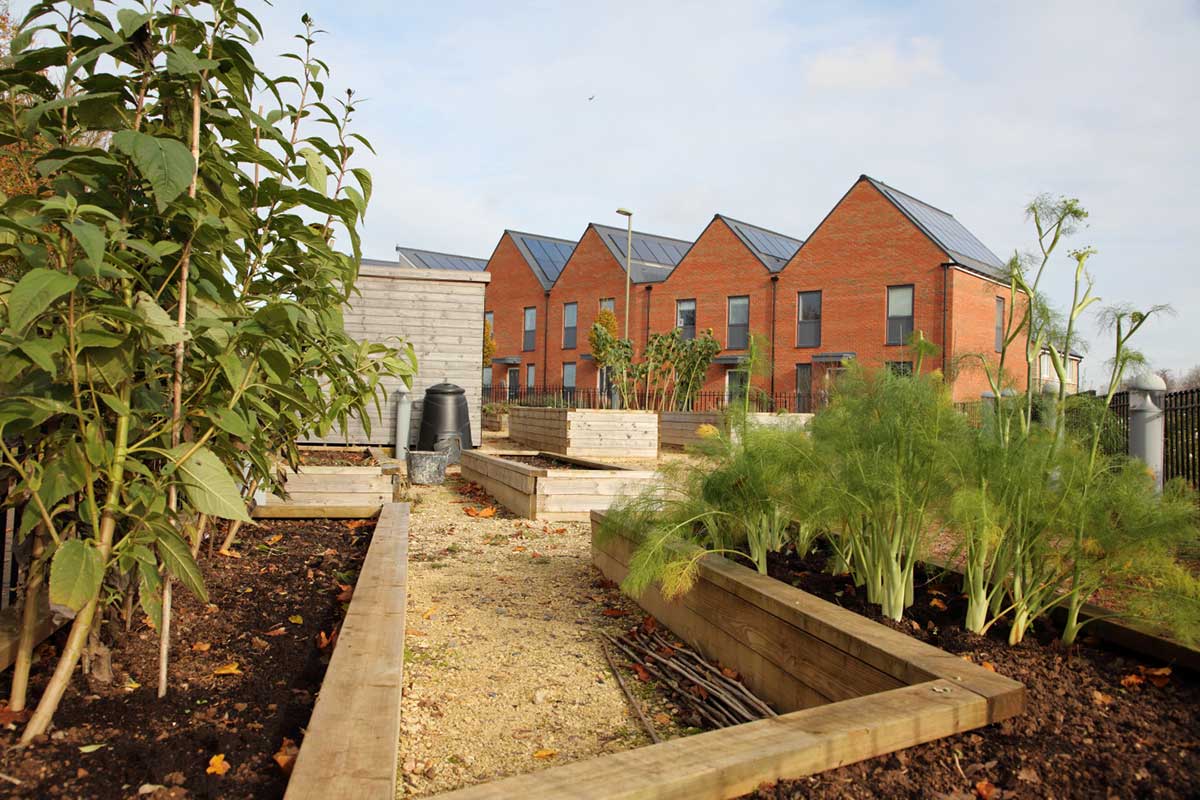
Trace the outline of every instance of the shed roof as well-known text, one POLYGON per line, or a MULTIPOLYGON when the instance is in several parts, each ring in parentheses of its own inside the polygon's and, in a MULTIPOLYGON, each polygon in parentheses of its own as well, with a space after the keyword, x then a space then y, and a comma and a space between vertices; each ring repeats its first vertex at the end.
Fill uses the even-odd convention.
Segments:
POLYGON ((958 263, 994 279, 1008 280, 1005 264, 988 248, 952 215, 864 174, 861 178, 869 181, 936 244, 958 263))
POLYGON ((785 235, 771 230, 737 220, 718 213, 716 217, 722 219, 738 237, 772 273, 779 272, 795 254, 802 244, 803 240, 785 235))
POLYGON ((506 234, 510 236, 544 289, 549 290, 557 279, 577 244, 570 240, 510 230, 506 230, 506 234))
MULTIPOLYGON (((401 246, 396 248, 400 258, 399 265, 409 266, 426 269, 441 269, 480 272, 484 271, 488 260, 478 258, 444 253, 401 246)), ((373 265, 381 265, 386 262, 370 260, 373 265)))
MULTIPOLYGON (((632 232, 631 279, 634 283, 656 283, 665 280, 682 259, 693 244, 689 241, 635 231, 632 232)), ((628 233, 626 229, 594 223, 591 224, 624 271, 628 233)))

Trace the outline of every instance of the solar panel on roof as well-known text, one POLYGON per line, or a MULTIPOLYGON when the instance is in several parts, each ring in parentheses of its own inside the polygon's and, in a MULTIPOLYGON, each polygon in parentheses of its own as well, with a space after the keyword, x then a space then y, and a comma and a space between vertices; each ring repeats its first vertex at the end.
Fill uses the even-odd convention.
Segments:
POLYGON ((1002 271, 1004 266, 1000 259, 953 216, 877 181, 875 185, 908 214, 920 225, 925 228, 934 239, 952 255, 975 261, 996 271, 1002 271))

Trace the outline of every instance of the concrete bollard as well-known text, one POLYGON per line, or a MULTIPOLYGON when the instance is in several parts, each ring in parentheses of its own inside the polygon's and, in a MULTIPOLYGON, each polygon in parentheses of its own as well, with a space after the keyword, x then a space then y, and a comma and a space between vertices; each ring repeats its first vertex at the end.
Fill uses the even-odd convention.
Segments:
POLYGON ((1057 406, 1057 400, 1060 386, 1056 380, 1045 380, 1041 387, 1041 392, 1045 400, 1040 407, 1042 413, 1040 420, 1043 426, 1051 430, 1055 430, 1059 410, 1057 406))
POLYGON ((1164 450, 1163 446, 1164 430, 1164 418, 1163 409, 1166 385, 1162 378, 1150 372, 1145 372, 1135 377, 1129 384, 1129 455, 1144 461, 1154 475, 1156 487, 1161 490, 1163 483, 1164 450))

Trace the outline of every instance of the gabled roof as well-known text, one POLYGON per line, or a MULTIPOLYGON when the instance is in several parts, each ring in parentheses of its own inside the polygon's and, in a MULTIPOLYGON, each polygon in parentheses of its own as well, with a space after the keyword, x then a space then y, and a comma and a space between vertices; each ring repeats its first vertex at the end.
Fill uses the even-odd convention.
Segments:
POLYGON ((721 214, 715 216, 724 221, 753 254, 773 273, 779 272, 795 254, 804 241, 757 226, 736 220, 721 214))
POLYGON ((511 237, 533 273, 545 290, 549 290, 557 279, 577 244, 569 240, 510 230, 504 232, 511 237))
MULTIPOLYGON (((399 265, 428 269, 438 269, 481 272, 486 268, 487 260, 483 259, 406 247, 397 247, 397 251, 400 256, 399 265)), ((380 264, 385 262, 370 262, 380 264)))
MULTIPOLYGON (((631 279, 633 283, 657 283, 666 279, 693 244, 684 240, 633 231, 630 264, 632 270, 631 279)), ((624 271, 628 233, 625 229, 594 223, 589 226, 593 227, 624 271)))
POLYGON ((955 262, 994 279, 1008 281, 1005 264, 976 237, 950 214, 868 176, 864 175, 860 178, 867 180, 887 198, 936 244, 946 252, 955 262))

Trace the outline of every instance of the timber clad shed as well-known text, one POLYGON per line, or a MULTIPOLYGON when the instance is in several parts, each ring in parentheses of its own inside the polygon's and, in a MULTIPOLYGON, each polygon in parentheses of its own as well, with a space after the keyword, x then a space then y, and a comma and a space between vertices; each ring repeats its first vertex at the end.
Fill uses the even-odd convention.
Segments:
MULTIPOLYGON (((344 311, 345 331, 356 339, 387 343, 397 337, 413 345, 419 369, 413 379, 411 393, 413 404, 409 443, 415 442, 420 423, 422 401, 426 387, 445 381, 462 386, 467 397, 473 441, 481 442, 481 372, 484 296, 491 275, 484 270, 485 260, 400 247, 401 262, 362 259, 356 293, 344 311)), ((359 419, 352 422, 346 435, 333 430, 323 443, 395 445, 397 393, 401 380, 386 381, 386 398, 381 415, 372 409, 369 432, 359 419)))

